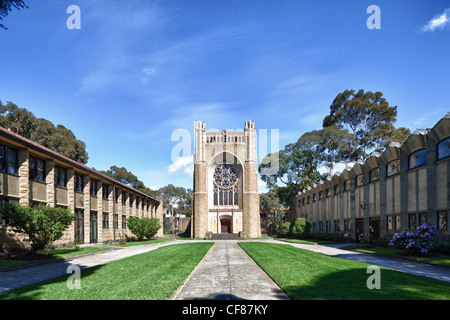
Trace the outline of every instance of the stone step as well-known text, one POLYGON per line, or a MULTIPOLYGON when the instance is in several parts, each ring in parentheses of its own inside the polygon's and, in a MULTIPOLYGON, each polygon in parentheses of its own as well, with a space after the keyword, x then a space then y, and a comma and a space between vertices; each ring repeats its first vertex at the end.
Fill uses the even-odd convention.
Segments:
POLYGON ((212 240, 234 240, 243 239, 238 235, 240 234, 227 233, 215 234, 213 233, 211 237, 212 240))

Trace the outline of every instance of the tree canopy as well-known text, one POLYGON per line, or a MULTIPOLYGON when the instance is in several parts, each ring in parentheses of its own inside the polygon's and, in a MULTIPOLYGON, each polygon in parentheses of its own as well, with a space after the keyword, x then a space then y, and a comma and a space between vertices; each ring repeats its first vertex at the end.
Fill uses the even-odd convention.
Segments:
MULTIPOLYGON (((19 10, 24 8, 28 8, 28 7, 24 2, 23 0, 0 0, 0 21, 2 21, 8 14, 14 8, 19 10)), ((7 30, 8 28, 1 23, 0 24, 0 28, 7 30)))
POLYGON ((159 192, 146 187, 144 183, 140 180, 133 173, 128 171, 125 167, 120 167, 113 165, 108 170, 104 171, 99 171, 102 173, 116 180, 129 186, 150 196, 153 197, 159 196, 159 192))
POLYGON ((76 138, 72 131, 61 125, 55 126, 51 121, 44 119, 35 117, 31 112, 24 108, 19 107, 13 103, 8 101, 6 105, 0 101, 0 126, 8 128, 13 132, 38 143, 67 157, 86 165, 88 158, 88 154, 86 150, 86 146, 84 142, 76 138))
MULTIPOLYGON (((290 144, 285 147, 285 149, 280 151, 278 161, 279 167, 277 172, 272 172, 269 174, 265 174, 267 168, 271 168, 271 162, 264 159, 259 166, 258 170, 261 175, 261 179, 265 182, 270 189, 275 189, 281 203, 290 206, 294 199, 296 194, 305 188, 312 185, 322 177, 317 170, 318 161, 315 156, 313 151, 302 148, 297 144, 290 144), (277 185, 278 183, 282 183, 286 189, 277 185)), ((269 153, 266 158, 274 158, 269 153)))
POLYGON ((360 159, 364 160, 374 151, 382 152, 391 142, 403 142, 410 134, 409 129, 403 127, 397 128, 394 125, 397 115, 397 106, 390 106, 381 92, 372 92, 361 89, 356 92, 355 90, 346 90, 336 96, 330 108, 330 114, 324 117, 322 129, 306 132, 294 143, 287 145, 284 150, 279 150, 279 171, 274 173, 267 170, 273 165, 270 161, 271 155, 265 156, 258 168, 262 179, 270 189, 274 191, 281 203, 286 206, 291 206, 297 193, 330 175, 336 163, 356 162, 360 159), (321 174, 318 170, 319 167, 327 168, 328 173, 321 174))
POLYGON ((186 189, 182 187, 177 187, 171 184, 166 186, 159 189, 160 194, 163 199, 164 207, 167 211, 183 214, 187 216, 191 216, 192 210, 192 189, 186 189))
POLYGON ((338 94, 330 107, 330 114, 323 119, 323 129, 334 126, 346 130, 351 136, 352 149, 350 153, 341 158, 345 160, 357 161, 359 159, 366 159, 371 152, 376 151, 382 151, 390 142, 395 141, 401 142, 405 140, 410 133, 408 128, 402 128, 396 129, 394 125, 397 115, 397 106, 390 106, 381 92, 377 92, 365 91, 361 89, 357 91, 348 89, 343 92, 338 94))

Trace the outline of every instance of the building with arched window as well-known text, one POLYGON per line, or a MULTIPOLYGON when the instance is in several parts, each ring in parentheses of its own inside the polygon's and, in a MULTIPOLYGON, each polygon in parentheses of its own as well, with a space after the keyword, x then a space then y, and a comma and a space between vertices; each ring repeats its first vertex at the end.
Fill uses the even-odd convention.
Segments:
POLYGON ((395 232, 404 228, 414 229, 425 222, 437 227, 439 234, 442 238, 450 238, 449 226, 450 200, 450 113, 447 113, 433 128, 416 130, 402 143, 392 143, 381 153, 374 152, 364 161, 360 161, 351 166, 347 166, 342 172, 338 172, 332 176, 299 193, 295 204, 297 217, 304 217, 311 223, 313 232, 336 234, 345 234, 357 241, 360 234, 369 233, 375 238, 391 238, 395 232))
POLYGON ((196 238, 212 237, 217 234, 232 234, 244 237, 260 237, 261 233, 260 228, 259 203, 255 138, 256 139, 254 122, 250 121, 245 122, 245 131, 232 131, 226 130, 207 133, 205 123, 199 120, 195 124, 194 186, 193 191, 193 214, 191 222, 191 235, 196 238))

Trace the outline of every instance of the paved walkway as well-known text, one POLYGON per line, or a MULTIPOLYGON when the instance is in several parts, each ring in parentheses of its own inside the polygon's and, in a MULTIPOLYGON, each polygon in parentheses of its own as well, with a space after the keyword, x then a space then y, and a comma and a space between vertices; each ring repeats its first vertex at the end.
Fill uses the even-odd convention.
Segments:
POLYGON ((202 261, 194 271, 182 287, 172 299, 176 300, 286 300, 290 299, 276 284, 247 254, 235 241, 227 240, 221 240, 216 242, 202 261))
MULTIPOLYGON (((263 300, 278 299, 289 299, 284 293, 256 264, 236 243, 236 240, 221 240, 216 242, 202 261, 174 297, 174 299, 259 299, 263 300)), ((177 240, 162 243, 122 248, 114 246, 114 249, 93 254, 69 258, 64 260, 0 271, 0 292, 16 288, 67 274, 67 268, 71 265, 78 265, 81 269, 99 265, 156 249, 168 245, 205 240, 177 240)), ((442 267, 367 254, 339 249, 346 244, 328 245, 314 245, 290 243, 274 240, 248 240, 276 243, 280 243, 329 255, 364 262, 370 264, 450 282, 450 268, 442 267)))

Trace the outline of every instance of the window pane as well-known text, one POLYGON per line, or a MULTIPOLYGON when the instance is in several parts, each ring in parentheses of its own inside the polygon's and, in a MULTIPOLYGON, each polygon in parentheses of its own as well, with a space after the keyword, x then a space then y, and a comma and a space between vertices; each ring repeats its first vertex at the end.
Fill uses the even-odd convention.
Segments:
POLYGON ((416 151, 410 155, 409 160, 409 169, 415 168, 426 164, 426 149, 423 149, 416 151))
POLYGON ((378 181, 379 179, 379 168, 376 168, 372 170, 369 173, 369 181, 371 182, 378 181))
POLYGON ((45 161, 41 159, 37 159, 37 165, 36 180, 40 181, 44 181, 45 177, 45 161))
POLYGON ((439 143, 437 147, 438 157, 438 159, 443 159, 449 157, 450 157, 450 136, 439 143))
POLYGON ((391 161, 387 165, 387 176, 391 176, 399 173, 400 171, 400 161, 399 159, 391 161))
POLYGON ((32 156, 30 156, 29 159, 29 179, 35 179, 36 175, 36 168, 35 166, 36 162, 36 158, 32 156))
POLYGON ((55 166, 55 185, 58 186, 59 186, 60 170, 61 169, 57 166, 55 166))
POLYGON ((61 178, 60 176, 61 182, 60 180, 61 187, 66 188, 67 188, 67 169, 65 168, 61 168, 61 178))
POLYGON ((3 172, 4 170, 5 153, 5 147, 4 145, 0 145, 0 172, 3 172))
POLYGON ((448 228, 447 218, 448 216, 446 211, 440 211, 442 212, 438 212, 438 229, 441 230, 447 230, 448 228))
POLYGON ((8 173, 11 174, 15 175, 17 172, 17 150, 12 148, 8 148, 8 173))
POLYGON ((427 213, 419 213, 419 225, 421 225, 425 223, 427 223, 427 213))
POLYGON ((409 229, 411 229, 415 230, 416 228, 416 214, 409 214, 408 217, 408 225, 409 229))
POLYGON ((393 216, 387 216, 387 230, 393 230, 393 216))
POLYGON ((356 178, 356 186, 363 186, 364 184, 364 177, 361 173, 361 175, 358 175, 356 178))
POLYGON ((395 218, 395 230, 397 230, 401 229, 401 216, 399 215, 398 214, 395 218))

